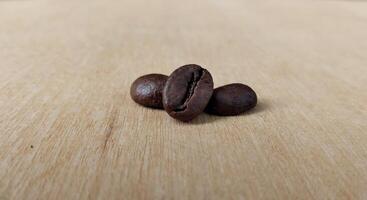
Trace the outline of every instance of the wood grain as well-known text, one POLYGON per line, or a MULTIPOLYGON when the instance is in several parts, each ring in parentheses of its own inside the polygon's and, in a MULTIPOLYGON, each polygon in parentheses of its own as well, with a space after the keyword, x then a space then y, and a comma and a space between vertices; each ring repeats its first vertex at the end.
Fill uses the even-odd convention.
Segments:
POLYGON ((0 3, 0 199, 267 199, 367 199, 367 1, 317 0, 267 1, 231 0, 175 1, 161 0, 56 1, 34 0, 14 1, 8 0, 0 3), (163 111, 142 108, 130 99, 129 88, 132 81, 140 75, 153 72, 168 74, 177 67, 189 63, 198 63, 212 72, 216 86, 236 82, 248 84, 258 92, 259 104, 255 110, 237 117, 216 117, 203 114, 189 124, 175 121, 163 111))

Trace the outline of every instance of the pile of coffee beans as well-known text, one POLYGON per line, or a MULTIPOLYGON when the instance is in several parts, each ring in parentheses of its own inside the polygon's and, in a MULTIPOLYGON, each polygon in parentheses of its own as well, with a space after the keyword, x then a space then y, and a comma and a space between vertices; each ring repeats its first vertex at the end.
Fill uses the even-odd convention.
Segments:
POLYGON ((130 91, 131 98, 137 103, 144 106, 154 108, 163 109, 173 118, 186 122, 192 120, 204 111, 209 114, 224 116, 229 116, 238 115, 255 107, 257 103, 257 95, 249 86, 239 83, 235 83, 223 86, 213 89, 213 80, 209 71, 198 65, 190 64, 178 68, 169 76, 158 74, 150 74, 142 76, 135 80, 131 86, 130 91))

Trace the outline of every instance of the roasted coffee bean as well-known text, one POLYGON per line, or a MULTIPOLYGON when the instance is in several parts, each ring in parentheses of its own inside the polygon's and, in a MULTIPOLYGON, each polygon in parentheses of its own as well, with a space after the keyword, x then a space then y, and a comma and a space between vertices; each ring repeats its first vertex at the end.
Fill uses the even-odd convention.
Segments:
POLYGON ((131 97, 135 102, 139 104, 147 107, 158 108, 162 109, 163 108, 162 99, 162 94, 164 86, 168 77, 168 76, 160 74, 149 74, 140 77, 134 81, 132 85, 131 84, 130 93, 131 97))
POLYGON ((250 109, 255 107, 257 103, 257 96, 255 92, 249 86, 242 84, 238 83, 234 83, 220 87, 215 89, 205 111, 208 113, 216 115, 229 116, 234 115, 238 115, 250 109))
POLYGON ((181 67, 175 70, 169 77, 165 85, 163 93, 163 104, 164 108, 168 114, 172 117, 182 121, 190 121, 204 111, 205 108, 210 99, 213 92, 213 82, 211 74, 205 69, 199 66, 194 64, 190 64, 181 67))

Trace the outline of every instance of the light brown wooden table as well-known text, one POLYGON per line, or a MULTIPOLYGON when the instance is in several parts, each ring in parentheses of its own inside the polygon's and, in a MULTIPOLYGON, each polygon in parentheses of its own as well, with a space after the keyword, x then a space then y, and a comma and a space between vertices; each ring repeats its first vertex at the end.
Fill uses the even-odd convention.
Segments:
POLYGON ((0 199, 109 199, 221 199, 367 199, 367 1, 315 0, 254 1, 248 0, 191 0, 185 1, 155 0, 76 0, 55 1, 33 0, 0 0, 0 199), (216 117, 203 114, 191 123, 181 123, 171 118, 163 111, 142 108, 130 99, 129 88, 134 78, 147 73, 169 73, 179 66, 188 63, 198 63, 212 72, 216 86, 236 82, 246 83, 256 90, 260 101, 255 111, 236 117, 216 117))

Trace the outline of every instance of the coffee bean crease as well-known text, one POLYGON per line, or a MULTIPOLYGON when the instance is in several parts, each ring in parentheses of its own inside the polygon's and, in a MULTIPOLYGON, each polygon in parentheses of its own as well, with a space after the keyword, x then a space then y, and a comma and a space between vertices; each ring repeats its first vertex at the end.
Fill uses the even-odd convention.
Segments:
POLYGON ((185 98, 183 98, 183 103, 178 108, 173 110, 173 111, 178 112, 184 111, 187 107, 187 105, 193 95, 196 88, 198 84, 202 79, 203 73, 204 75, 203 69, 201 69, 198 71, 193 72, 190 80, 188 83, 187 90, 185 98))

